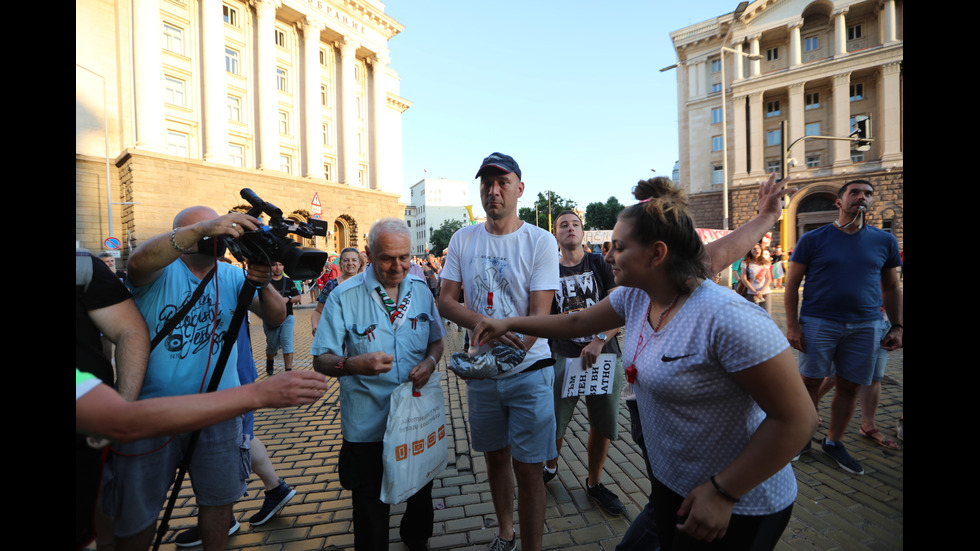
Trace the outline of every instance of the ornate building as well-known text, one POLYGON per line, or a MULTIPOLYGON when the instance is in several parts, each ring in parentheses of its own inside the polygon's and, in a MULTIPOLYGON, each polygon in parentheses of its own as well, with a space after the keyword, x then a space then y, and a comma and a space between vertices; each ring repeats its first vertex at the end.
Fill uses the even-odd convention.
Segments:
POLYGON ((246 186, 296 219, 317 218, 334 223, 330 237, 312 244, 324 250, 363 245, 368 226, 383 215, 401 217, 401 115, 411 104, 399 96, 399 78, 390 65, 388 41, 404 28, 384 12, 385 4, 376 0, 79 0, 76 4, 76 243, 96 251, 110 235, 122 241, 122 256, 144 240, 170 228, 173 215, 186 206, 203 203, 222 213, 243 203, 238 191, 246 186))
POLYGON ((897 0, 755 0, 740 10, 670 33, 677 55, 680 162, 679 181, 689 191, 699 226, 722 228, 722 201, 723 177, 730 183, 730 217, 733 229, 754 215, 757 186, 771 172, 781 172, 783 143, 790 147, 787 156, 792 185, 801 187, 790 199, 781 231, 784 248, 792 248, 801 233, 834 220, 836 191, 846 181, 861 177, 875 184, 876 198, 870 223, 893 232, 903 242, 903 1, 897 0), (849 136, 863 117, 870 117, 874 141, 865 152, 851 141, 826 139, 849 136), (786 136, 780 129, 785 119, 786 136))

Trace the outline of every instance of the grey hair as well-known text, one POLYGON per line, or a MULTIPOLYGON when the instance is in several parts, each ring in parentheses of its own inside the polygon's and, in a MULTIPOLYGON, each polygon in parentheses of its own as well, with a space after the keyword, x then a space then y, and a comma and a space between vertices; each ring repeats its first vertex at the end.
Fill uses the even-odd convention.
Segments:
POLYGON ((407 239, 411 240, 410 232, 406 221, 404 220, 392 217, 388 217, 377 220, 370 228, 368 239, 368 246, 372 252, 377 251, 377 244, 382 234, 391 233, 402 235, 407 239))

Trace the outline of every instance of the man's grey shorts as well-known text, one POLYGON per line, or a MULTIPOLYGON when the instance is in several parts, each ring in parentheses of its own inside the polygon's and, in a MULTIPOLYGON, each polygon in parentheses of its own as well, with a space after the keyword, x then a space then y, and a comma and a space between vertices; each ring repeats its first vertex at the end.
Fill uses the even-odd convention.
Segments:
MULTIPOLYGON (((106 514, 115 519, 114 530, 116 537, 126 537, 136 535, 151 525, 159 516, 191 433, 183 433, 169 441, 170 437, 152 438, 117 446, 117 451, 106 465, 103 478, 103 508, 106 514)), ((198 506, 221 506, 233 503, 244 495, 250 467, 249 440, 242 435, 242 417, 232 419, 203 429, 194 451, 189 470, 192 484, 198 506)))
MULTIPOLYGON (((610 440, 616 440, 618 436, 618 419, 621 393, 624 382, 624 369, 621 355, 617 357, 613 387, 610 394, 585 396, 590 428, 610 440)), ((562 384, 565 374, 565 368, 568 358, 560 355, 555 354, 555 384, 554 389, 555 411, 557 427, 556 438, 562 438, 574 412, 579 399, 578 396, 562 398, 562 384)))

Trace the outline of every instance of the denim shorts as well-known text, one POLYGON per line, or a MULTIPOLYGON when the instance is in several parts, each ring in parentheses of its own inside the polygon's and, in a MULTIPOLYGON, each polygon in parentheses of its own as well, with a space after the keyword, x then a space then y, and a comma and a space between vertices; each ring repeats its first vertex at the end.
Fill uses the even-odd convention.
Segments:
POLYGON ((557 456, 555 441, 556 427, 554 405, 554 387, 555 373, 552 365, 500 379, 467 379, 468 405, 473 448, 481 452, 493 452, 511 446, 510 455, 517 461, 524 463, 544 462, 557 456))
MULTIPOLYGON (((873 378, 873 381, 878 382, 883 380, 888 357, 888 351, 880 347, 880 344, 876 351, 875 362, 875 366, 873 378)), ((884 318, 880 322, 878 338, 879 342, 884 339, 891 326, 890 322, 884 318)))
POLYGON ((280 326, 273 328, 268 327, 263 323, 266 339, 266 353, 269 355, 275 355, 277 351, 281 348, 284 354, 289 354, 294 352, 293 344, 295 319, 295 315, 287 315, 285 320, 280 326))
MULTIPOLYGON (((191 433, 184 433, 177 436, 146 439, 118 446, 106 465, 103 478, 103 507, 106 514, 115 519, 114 530, 116 537, 134 536, 149 526, 159 517, 191 433)), ((242 435, 242 421, 240 416, 203 429, 194 451, 189 470, 191 481, 198 506, 221 506, 236 502, 244 494, 250 466, 249 440, 242 435)))
POLYGON ((837 375, 858 385, 870 385, 873 377, 877 355, 880 345, 880 321, 845 322, 808 316, 801 316, 800 321, 803 337, 803 347, 805 352, 800 353, 800 373, 805 377, 816 379, 837 375))

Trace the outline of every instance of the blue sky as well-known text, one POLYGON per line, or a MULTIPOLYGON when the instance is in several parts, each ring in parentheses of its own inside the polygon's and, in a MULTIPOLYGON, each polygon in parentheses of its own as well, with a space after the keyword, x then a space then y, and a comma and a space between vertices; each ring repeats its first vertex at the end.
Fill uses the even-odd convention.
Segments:
POLYGON ((406 28, 389 42, 393 67, 401 76, 401 96, 414 103, 403 115, 404 192, 422 177, 471 181, 471 197, 478 206, 475 173, 483 157, 496 150, 514 156, 522 168, 526 190, 520 206, 529 206, 538 192, 549 190, 578 202, 579 208, 614 195, 626 205, 634 203, 630 191, 639 179, 659 175, 669 176, 678 157, 676 71, 658 72, 677 61, 668 33, 734 10, 737 0, 692 0, 685 2, 661 0, 631 0, 607 3, 542 0, 480 2, 463 0, 388 0, 385 11, 406 28))

